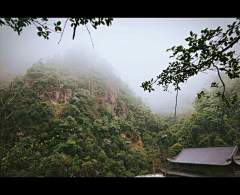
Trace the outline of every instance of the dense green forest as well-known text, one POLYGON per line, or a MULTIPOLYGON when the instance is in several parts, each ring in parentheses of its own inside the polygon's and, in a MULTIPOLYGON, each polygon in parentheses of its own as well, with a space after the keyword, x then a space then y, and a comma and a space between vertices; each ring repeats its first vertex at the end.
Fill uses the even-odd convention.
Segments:
MULTIPOLYGON (((239 133, 238 133, 240 117, 239 102, 235 103, 235 111, 222 107, 218 112, 217 107, 222 102, 216 97, 205 97, 199 100, 195 99, 194 103, 195 107, 194 111, 186 111, 177 114, 176 118, 167 114, 154 114, 142 99, 136 96, 120 78, 114 75, 109 64, 103 60, 98 60, 94 66, 72 58, 65 60, 55 57, 44 63, 40 61, 28 68, 24 76, 18 75, 14 77, 10 86, 11 80, 1 79, 1 97, 0 134, 1 138, 0 145, 0 176, 5 177, 11 176, 38 177, 129 177, 160 172, 160 167, 167 166, 165 156, 173 157, 177 155, 183 147, 190 147, 228 145, 239 144, 239 133), (225 113, 221 112, 226 109, 225 113)), ((229 80, 226 75, 222 75, 226 85, 226 96, 240 95, 239 79, 229 80)), ((212 92, 207 90, 206 94, 213 94, 223 88, 213 88, 212 92)))

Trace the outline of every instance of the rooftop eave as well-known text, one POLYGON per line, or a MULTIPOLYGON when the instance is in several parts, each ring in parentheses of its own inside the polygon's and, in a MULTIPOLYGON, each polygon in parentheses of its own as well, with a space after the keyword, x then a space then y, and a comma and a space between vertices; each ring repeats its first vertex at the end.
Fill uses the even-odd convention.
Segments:
MULTIPOLYGON (((186 162, 182 162, 176 161, 172 159, 167 159, 169 162, 183 164, 191 164, 206 165, 215 165, 222 166, 229 165, 233 162, 231 161, 227 161, 229 162, 219 164, 213 163, 207 163, 209 164, 198 162, 193 162, 195 163, 191 162, 193 163, 186 162)), ((240 165, 240 161, 235 162, 240 165)))

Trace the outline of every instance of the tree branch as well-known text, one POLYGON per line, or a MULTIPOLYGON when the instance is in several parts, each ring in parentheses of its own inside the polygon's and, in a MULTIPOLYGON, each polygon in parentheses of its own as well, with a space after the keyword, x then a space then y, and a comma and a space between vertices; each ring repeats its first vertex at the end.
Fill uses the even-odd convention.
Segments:
POLYGON ((220 75, 220 73, 218 67, 213 63, 211 64, 217 69, 218 75, 222 83, 224 88, 223 89, 222 100, 225 96, 224 97, 225 90, 225 85, 220 75))
POLYGON ((222 53, 231 47, 236 43, 239 41, 240 37, 240 36, 236 38, 235 41, 234 41, 227 47, 221 51, 216 54, 208 60, 201 65, 198 69, 200 69, 206 64, 213 60, 214 58, 222 53))
POLYGON ((16 95, 16 92, 14 96, 9 102, 8 100, 8 103, 6 104, 8 104, 13 100, 16 95))
MULTIPOLYGON (((86 25, 85 23, 85 25, 90 35, 91 40, 92 42, 91 34, 90 33, 86 25)), ((94 49, 94 46, 92 41, 93 49, 94 49)))
POLYGON ((80 19, 78 18, 76 18, 76 23, 74 27, 73 37, 73 41, 74 40, 76 28, 80 19))
POLYGON ((67 18, 67 19, 64 26, 63 31, 61 35, 61 37, 58 43, 59 44, 62 38, 62 34, 63 35, 66 24, 69 18, 67 18))
MULTIPOLYGON (((40 25, 45 29, 43 25, 44 24, 39 23, 38 21, 32 20, 32 21, 37 28, 38 26, 33 22, 35 22, 40 25)), ((56 32, 56 31, 51 29, 47 27, 47 29, 53 32, 58 33, 62 33, 60 32, 56 32)), ((51 24, 46 24, 49 25, 51 24)))
MULTIPOLYGON (((213 56, 205 62, 204 62, 198 67, 195 68, 199 70, 201 69, 207 64, 211 61, 217 56, 219 56, 219 55, 227 50, 235 44, 240 40, 240 36, 238 36, 231 44, 224 49, 223 49, 219 52, 213 56)), ((157 82, 160 78, 161 77, 157 77, 157 79, 153 81, 150 85, 152 85, 157 82)), ((195 62, 198 58, 194 61, 195 62)))
MULTIPOLYGON (((0 123, 0 124, 12 115, 15 109, 13 109, 13 111, 6 117, 6 115, 5 115, 5 118, 0 123)), ((5 114, 6 114, 6 113, 5 114)))
POLYGON ((228 106, 230 106, 233 110, 235 112, 234 108, 231 106, 231 103, 230 105, 224 94, 225 92, 225 84, 222 79, 220 75, 220 73, 218 67, 213 63, 211 64, 217 69, 218 75, 223 85, 222 101, 225 100, 228 106))
POLYGON ((177 89, 176 98, 175 111, 175 119, 176 117, 176 113, 177 103, 178 91, 178 82, 177 84, 177 89))

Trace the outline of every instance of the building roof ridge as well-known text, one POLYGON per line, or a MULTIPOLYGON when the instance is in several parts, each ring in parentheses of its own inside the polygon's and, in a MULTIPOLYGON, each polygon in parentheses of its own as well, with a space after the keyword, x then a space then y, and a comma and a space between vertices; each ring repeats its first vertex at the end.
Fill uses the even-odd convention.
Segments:
POLYGON ((233 145, 226 145, 212 146, 205 146, 195 147, 189 148, 191 147, 187 148, 182 148, 185 149, 191 149, 204 148, 208 148, 221 147, 235 147, 237 144, 233 145))

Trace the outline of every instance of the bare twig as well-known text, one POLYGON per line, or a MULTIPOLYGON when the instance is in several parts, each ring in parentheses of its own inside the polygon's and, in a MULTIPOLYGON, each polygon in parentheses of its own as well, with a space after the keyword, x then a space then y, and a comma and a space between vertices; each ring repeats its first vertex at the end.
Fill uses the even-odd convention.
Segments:
POLYGON ((225 90, 225 85, 220 75, 220 73, 218 67, 213 63, 212 63, 215 68, 217 69, 218 75, 222 83, 224 88, 223 89, 222 100, 225 96, 224 97, 225 90))
POLYGON ((69 18, 67 18, 67 19, 64 26, 61 36, 61 37, 58 43, 59 44, 62 38, 62 34, 63 35, 66 24, 69 18))
POLYGON ((6 104, 8 104, 13 100, 16 95, 16 92, 14 96, 9 102, 8 100, 8 103, 6 104))
MULTIPOLYGON (((91 34, 90 33, 86 25, 85 23, 85 25, 90 35, 91 40, 92 42, 91 34)), ((92 41, 93 49, 94 49, 94 46, 92 41)))
POLYGON ((223 85, 223 89, 222 98, 223 101, 225 98, 227 105, 228 105, 232 108, 235 113, 235 111, 234 109, 231 105, 231 103, 230 105, 226 98, 224 94, 225 92, 225 84, 222 79, 220 75, 220 73, 218 68, 215 64, 214 66, 214 63, 212 63, 215 68, 217 69, 218 75, 223 85))
POLYGON ((38 26, 34 23, 37 21, 32 20, 32 22, 37 28, 38 26))
POLYGON ((178 91, 178 82, 177 84, 177 89, 176 98, 175 111, 175 119, 176 117, 176 113, 177 103, 178 91))
POLYGON ((236 59, 240 57, 240 56, 239 54, 236 58, 236 59))

